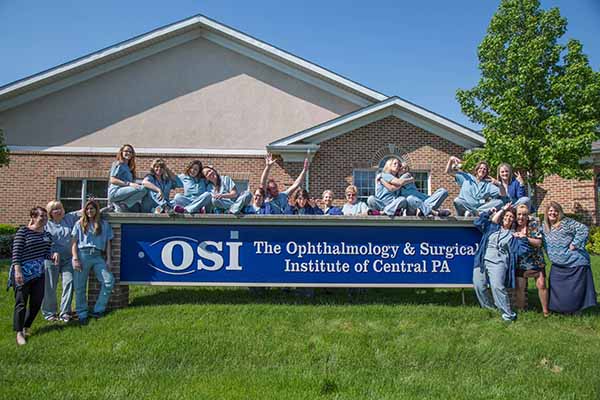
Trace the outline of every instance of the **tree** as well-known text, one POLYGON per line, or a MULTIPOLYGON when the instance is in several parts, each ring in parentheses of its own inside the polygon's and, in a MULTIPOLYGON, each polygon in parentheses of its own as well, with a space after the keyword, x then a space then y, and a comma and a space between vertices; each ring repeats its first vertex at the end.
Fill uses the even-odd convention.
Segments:
POLYGON ((2 129, 0 129, 0 167, 4 166, 9 164, 9 151, 7 147, 5 146, 4 141, 4 137, 2 129))
POLYGON ((542 11, 538 0, 501 0, 498 10, 492 18, 485 37, 478 48, 479 65, 481 77, 476 87, 468 90, 457 90, 457 99, 463 111, 473 122, 481 125, 486 142, 485 147, 466 158, 471 162, 485 158, 494 166, 504 161, 527 173, 529 183, 533 188, 548 175, 557 174, 565 178, 588 178, 590 174, 589 167, 581 163, 581 159, 591 155, 591 143, 600 138, 597 128, 600 124, 600 73, 593 71, 579 41, 571 39, 564 45, 558 41, 566 33, 567 23, 557 8, 542 11))

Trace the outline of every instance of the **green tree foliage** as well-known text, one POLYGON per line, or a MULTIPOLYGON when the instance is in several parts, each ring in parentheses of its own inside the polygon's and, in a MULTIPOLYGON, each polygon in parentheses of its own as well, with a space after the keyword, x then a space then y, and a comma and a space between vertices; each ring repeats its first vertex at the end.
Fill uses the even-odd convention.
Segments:
POLYGON ((600 124, 600 73, 592 70, 579 42, 573 38, 562 44, 558 41, 566 33, 567 21, 560 14, 558 9, 541 10, 539 0, 501 0, 498 10, 491 20, 487 33, 478 48, 481 76, 477 86, 468 90, 457 90, 457 99, 463 111, 473 122, 481 125, 486 142, 484 149, 475 152, 467 158, 471 163, 479 159, 487 159, 493 166, 505 161, 526 172, 530 184, 534 187, 548 175, 557 174, 565 178, 585 178, 590 176, 587 167, 580 163, 581 159, 590 155, 592 142, 600 138, 597 128, 600 124))
POLYGON ((5 146, 4 141, 3 131, 0 129, 0 167, 7 165, 8 165, 9 161, 9 152, 7 147, 5 146))

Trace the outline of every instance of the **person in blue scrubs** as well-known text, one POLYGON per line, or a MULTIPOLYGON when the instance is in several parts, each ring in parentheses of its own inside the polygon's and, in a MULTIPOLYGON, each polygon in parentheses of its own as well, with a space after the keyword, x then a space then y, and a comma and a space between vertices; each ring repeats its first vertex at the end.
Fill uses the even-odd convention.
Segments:
POLYGON ((358 188, 354 185, 350 185, 345 189, 346 203, 342 206, 342 211, 343 215, 350 216, 364 216, 368 215, 368 206, 363 202, 358 200, 358 188))
POLYGON ((266 194, 264 188, 258 188, 254 191, 252 203, 244 208, 243 213, 248 214, 265 215, 272 214, 271 210, 270 203, 265 201, 266 194))
POLYGON ((203 167, 202 162, 198 160, 193 160, 187 167, 184 173, 178 176, 183 185, 184 194, 177 193, 173 200, 175 204, 174 211, 180 213, 199 213, 205 207, 210 204, 212 198, 211 193, 207 191, 207 182, 205 178, 202 174, 203 167))
POLYGON ((519 205, 524 204, 530 207, 530 199, 527 194, 527 189, 522 174, 517 171, 513 173, 513 169, 511 165, 507 163, 502 163, 498 166, 497 173, 497 182, 499 186, 501 185, 505 194, 502 198, 505 204, 510 203, 515 207, 519 205))
POLYGON ((276 161, 269 153, 265 158, 265 168, 261 176, 261 187, 266 188, 267 197, 267 201, 270 202, 271 208, 273 214, 284 214, 286 209, 288 206, 289 197, 303 182, 308 170, 309 166, 308 158, 305 159, 303 169, 293 184, 284 191, 279 191, 278 185, 274 179, 268 178, 270 170, 276 161))
POLYGON ((324 215, 343 215, 342 211, 340 207, 333 206, 334 194, 332 190, 325 190, 322 195, 322 199, 323 209, 324 215))
POLYGON ((171 212, 175 204, 170 200, 170 194, 173 189, 184 186, 181 181, 167 166, 165 161, 161 159, 155 159, 152 164, 150 172, 145 177, 142 184, 148 189, 149 193, 143 200, 142 209, 144 212, 163 213, 171 212))
POLYGON ((391 217, 401 214, 407 207, 407 202, 405 197, 401 195, 398 189, 409 183, 414 182, 414 178, 400 178, 398 176, 401 166, 401 162, 399 158, 391 157, 386 162, 381 173, 376 178, 375 196, 369 196, 367 200, 367 204, 371 210, 381 211, 391 217), (384 183, 390 184, 387 187, 384 183))
POLYGON ((104 315, 115 280, 108 267, 111 262, 111 241, 113 237, 112 229, 109 223, 100 217, 100 208, 97 202, 92 199, 85 203, 83 214, 74 226, 71 234, 72 238, 71 250, 74 273, 76 308, 80 324, 85 325, 88 320, 87 284, 90 270, 93 270, 100 285, 100 292, 91 316, 98 318, 104 315))
POLYGON ((132 145, 128 144, 124 144, 118 151, 116 158, 111 167, 108 191, 108 201, 114 205, 115 212, 141 212, 141 202, 147 194, 147 190, 141 185, 135 182, 136 178, 136 170, 135 151, 132 145))
POLYGON ((492 210, 493 208, 500 209, 504 204, 501 198, 505 194, 502 187, 496 180, 489 176, 489 166, 487 162, 481 161, 476 165, 473 174, 468 173, 461 170, 462 162, 458 157, 450 156, 445 172, 453 176, 460 187, 459 196, 454 201, 456 212, 458 216, 478 216, 480 212, 492 210))
POLYGON ((237 215, 241 213, 244 209, 252 200, 252 195, 248 190, 238 196, 238 192, 234 181, 229 176, 225 175, 221 176, 215 168, 209 166, 203 168, 202 172, 208 182, 208 189, 212 196, 210 204, 205 207, 206 212, 215 213, 229 213, 237 215))

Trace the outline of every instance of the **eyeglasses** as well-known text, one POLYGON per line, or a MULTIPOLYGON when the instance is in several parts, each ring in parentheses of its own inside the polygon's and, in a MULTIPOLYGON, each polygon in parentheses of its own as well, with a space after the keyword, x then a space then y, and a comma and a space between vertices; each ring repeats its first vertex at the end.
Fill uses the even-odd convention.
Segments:
POLYGON ((122 153, 126 153, 133 154, 133 151, 129 150, 122 150, 122 153))

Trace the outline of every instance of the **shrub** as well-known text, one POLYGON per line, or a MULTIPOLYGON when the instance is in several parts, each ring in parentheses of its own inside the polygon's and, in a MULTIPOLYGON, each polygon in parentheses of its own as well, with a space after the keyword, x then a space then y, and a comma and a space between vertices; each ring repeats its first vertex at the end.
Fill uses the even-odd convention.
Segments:
POLYGON ((15 234, 18 228, 14 226, 6 224, 0 224, 0 235, 11 235, 15 234))
POLYGON ((0 234, 0 259, 9 258, 11 258, 12 252, 12 245, 14 234, 0 234))
POLYGON ((586 250, 590 253, 596 254, 600 254, 600 227, 598 226, 592 226, 591 228, 590 226, 589 238, 588 242, 586 246, 586 250))

